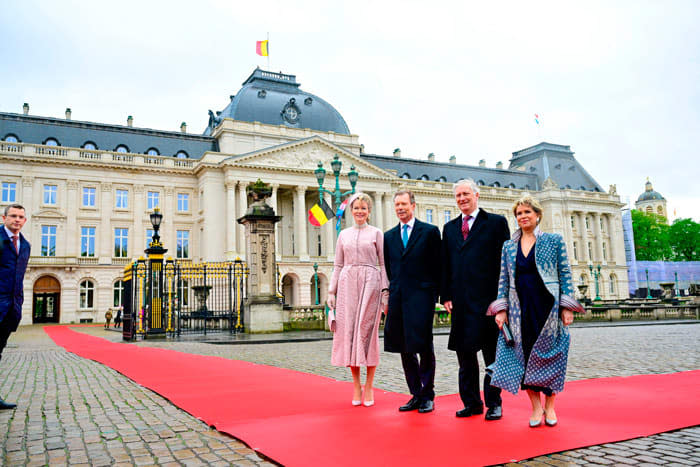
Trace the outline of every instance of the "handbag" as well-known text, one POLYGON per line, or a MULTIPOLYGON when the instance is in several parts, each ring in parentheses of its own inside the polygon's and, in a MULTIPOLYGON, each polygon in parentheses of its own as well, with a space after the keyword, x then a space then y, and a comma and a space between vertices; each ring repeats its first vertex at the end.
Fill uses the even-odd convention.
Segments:
POLYGON ((503 335, 506 345, 510 346, 514 346, 514 340, 512 332, 508 324, 507 323, 503 323, 502 330, 503 335))

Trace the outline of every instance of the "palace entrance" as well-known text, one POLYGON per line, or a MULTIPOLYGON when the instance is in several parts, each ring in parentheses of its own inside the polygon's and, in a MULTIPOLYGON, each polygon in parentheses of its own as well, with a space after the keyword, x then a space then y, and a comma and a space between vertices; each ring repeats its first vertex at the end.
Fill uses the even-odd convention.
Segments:
POLYGON ((48 276, 42 276, 36 281, 33 291, 33 323, 58 323, 60 316, 59 310, 60 298, 60 283, 54 277, 48 276))

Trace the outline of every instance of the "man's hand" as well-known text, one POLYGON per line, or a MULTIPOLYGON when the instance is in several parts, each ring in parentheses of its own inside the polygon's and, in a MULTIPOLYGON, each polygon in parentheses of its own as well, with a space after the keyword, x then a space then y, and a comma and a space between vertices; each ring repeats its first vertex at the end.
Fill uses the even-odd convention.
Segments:
POLYGON ((329 308, 333 310, 335 309, 335 295, 333 294, 329 294, 328 293, 326 302, 329 308))
POLYGON ((452 301, 450 300, 446 301, 443 304, 446 310, 450 315, 452 311, 452 301))
POLYGON ((495 321, 499 329, 502 329, 503 325, 503 324, 508 322, 507 312, 505 311, 499 311, 495 316, 495 321))

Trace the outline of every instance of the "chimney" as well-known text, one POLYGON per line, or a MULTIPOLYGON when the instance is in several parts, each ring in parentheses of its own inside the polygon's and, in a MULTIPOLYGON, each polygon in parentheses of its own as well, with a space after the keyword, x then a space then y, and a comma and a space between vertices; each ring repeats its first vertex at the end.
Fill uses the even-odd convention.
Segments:
POLYGON ((401 152, 400 148, 395 148, 393 152, 393 157, 400 158, 401 156, 401 152))
POLYGON ((187 131, 187 127, 186 122, 182 122, 180 126, 180 130, 182 133, 186 133, 187 131))
POLYGON ((28 103, 24 103, 23 106, 23 113, 24 115, 28 115, 29 111, 29 105, 28 103))
POLYGON ((65 112, 65 116, 66 120, 71 120, 71 115, 72 113, 70 108, 66 108, 65 112))
POLYGON ((364 154, 365 152, 365 148, 364 144, 360 144, 360 154, 364 154))
POLYGON ((485 167, 486 165, 486 161, 485 159, 481 159, 479 162, 479 167, 485 167))
POLYGON ((432 162, 434 162, 435 161, 435 157, 434 152, 433 154, 432 152, 428 154, 428 160, 432 162))
POLYGON ((127 126, 129 127, 133 127, 133 118, 130 114, 127 118, 127 126))
POLYGON ((503 163, 500 161, 499 160, 496 164, 496 168, 499 169, 503 169, 503 163))
POLYGON ((451 155, 449 160, 450 164, 456 164, 456 157, 455 155, 451 155))

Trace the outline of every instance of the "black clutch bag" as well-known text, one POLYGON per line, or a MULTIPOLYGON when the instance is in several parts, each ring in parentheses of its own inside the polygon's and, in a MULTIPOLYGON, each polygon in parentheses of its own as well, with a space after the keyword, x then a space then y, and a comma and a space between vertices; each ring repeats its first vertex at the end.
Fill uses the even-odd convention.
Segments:
POLYGON ((507 323, 503 323, 502 330, 503 335, 506 345, 510 346, 514 346, 514 341, 512 333, 507 323))

